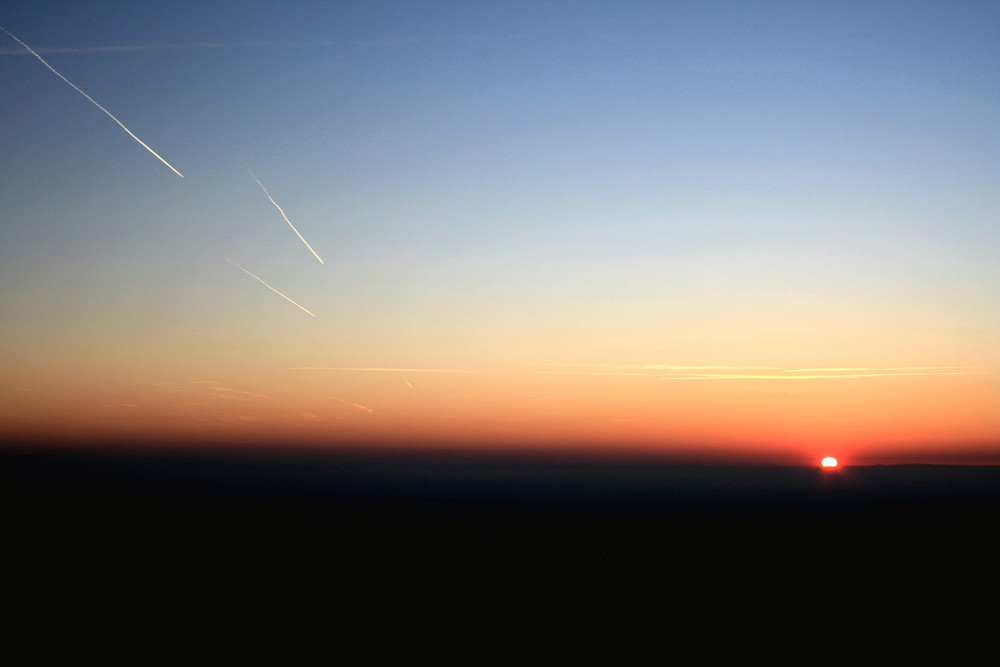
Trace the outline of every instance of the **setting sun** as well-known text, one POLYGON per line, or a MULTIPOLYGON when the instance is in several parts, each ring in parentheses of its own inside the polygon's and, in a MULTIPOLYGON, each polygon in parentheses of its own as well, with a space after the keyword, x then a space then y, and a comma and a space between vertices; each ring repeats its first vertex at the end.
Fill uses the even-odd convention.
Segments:
POLYGON ((838 462, 836 458, 832 457, 824 457, 821 462, 821 466, 825 468, 834 468, 838 466, 838 462))

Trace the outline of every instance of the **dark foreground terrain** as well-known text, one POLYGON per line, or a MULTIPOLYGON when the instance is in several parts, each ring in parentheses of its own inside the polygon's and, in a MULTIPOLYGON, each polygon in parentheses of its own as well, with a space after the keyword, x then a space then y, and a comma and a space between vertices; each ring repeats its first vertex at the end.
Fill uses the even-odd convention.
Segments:
POLYGON ((131 450, 10 447, 0 450, 5 554, 11 576, 41 579, 63 572, 110 582, 232 577, 347 575, 362 568, 390 571, 418 567, 479 569, 480 574, 511 566, 549 567, 570 565, 611 571, 651 565, 684 581, 718 572, 734 576, 802 578, 802 586, 836 576, 878 576, 882 573, 972 577, 993 572, 998 552, 994 537, 1000 522, 1000 467, 874 466, 825 471, 818 468, 674 466, 647 461, 605 461, 439 453, 434 455, 345 452, 252 452, 131 450))
POLYGON ((175 449, 74 448, 0 447, 2 596, 9 619, 5 636, 40 655, 61 649, 74 656, 123 651, 134 661, 171 651, 202 656, 209 640, 228 658, 236 647, 255 652, 272 641, 285 654, 312 640, 335 656, 346 645, 362 646, 366 654, 437 655, 444 649, 479 657, 505 647, 526 655, 537 638, 565 639, 589 653, 595 641, 624 646, 610 628, 623 628, 630 642, 647 637, 658 645, 691 641, 702 656, 724 649, 772 654, 782 638, 807 641, 826 653, 830 635, 860 637, 924 651, 924 637, 947 638, 949 660, 957 648, 993 634, 1000 518, 1000 467, 920 466, 849 467, 833 472, 814 468, 683 466, 631 459, 605 460, 446 453, 422 456, 381 452, 265 452, 175 449))
MULTIPOLYGON (((403 600, 410 608, 445 604, 462 618, 462 609, 514 609, 544 616, 542 604, 561 604, 564 610, 658 609, 712 617, 735 603, 754 608, 765 603, 804 627, 816 626, 821 612, 829 621, 846 603, 876 631, 890 613, 951 615, 969 599, 993 596, 1000 553, 1000 467, 932 466, 847 467, 842 469, 669 465, 646 460, 598 460, 447 453, 425 455, 360 452, 310 452, 33 448, 0 448, 5 595, 27 621, 67 607, 73 619, 84 619, 111 601, 120 616, 142 626, 149 611, 216 617, 222 612, 283 614, 285 609, 362 609, 378 618, 403 600)), ((769 615, 743 617, 766 627, 769 615)))

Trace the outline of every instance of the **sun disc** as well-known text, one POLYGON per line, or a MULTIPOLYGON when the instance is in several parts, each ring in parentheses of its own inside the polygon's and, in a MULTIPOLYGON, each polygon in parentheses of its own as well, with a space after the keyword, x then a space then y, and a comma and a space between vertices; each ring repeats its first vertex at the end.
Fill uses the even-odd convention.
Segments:
POLYGON ((825 468, 834 468, 838 466, 838 462, 836 458, 832 457, 824 457, 821 462, 821 466, 825 468))

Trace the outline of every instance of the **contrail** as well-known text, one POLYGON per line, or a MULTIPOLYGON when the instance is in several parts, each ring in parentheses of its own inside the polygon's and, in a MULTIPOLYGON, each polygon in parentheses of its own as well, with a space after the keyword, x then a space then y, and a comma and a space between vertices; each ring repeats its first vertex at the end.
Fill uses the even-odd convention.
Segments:
POLYGON ((321 264, 325 264, 323 260, 313 249, 294 226, 278 203, 272 198, 265 187, 249 169, 248 171, 274 206, 278 209, 284 219, 300 239, 321 264))
POLYGON ((51 71, 100 109, 111 118, 127 133, 148 151, 179 176, 183 178, 182 174, 134 134, 112 114, 106 109, 78 87, 57 71, 29 46, 0 25, 0 30, 2 30, 26 49, 51 71))
POLYGON ((274 292, 291 303, 311 316, 316 317, 316 315, 276 289, 271 286, 262 279, 228 258, 224 259, 257 280, 274 292))

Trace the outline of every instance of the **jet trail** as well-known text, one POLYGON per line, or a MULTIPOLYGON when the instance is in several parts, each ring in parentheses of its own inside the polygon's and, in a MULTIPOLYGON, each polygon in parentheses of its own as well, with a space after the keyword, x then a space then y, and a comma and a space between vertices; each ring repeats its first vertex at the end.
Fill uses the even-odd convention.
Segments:
POLYGON ((162 162, 175 173, 183 179, 183 174, 182 174, 134 134, 112 114, 106 109, 78 87, 57 71, 29 46, 0 25, 0 30, 2 30, 26 49, 51 71, 90 101, 116 122, 119 126, 142 146, 162 162))
POLYGON ((311 316, 316 317, 316 315, 276 289, 271 286, 262 279, 228 258, 225 258, 227 262, 232 264, 247 274, 259 281, 269 289, 288 301, 311 316))
POLYGON ((247 170, 254 179, 273 205, 278 209, 284 219, 300 239, 321 264, 325 264, 323 260, 319 256, 302 236, 294 226, 278 203, 272 198, 266 188, 252 172, 252 171, 247 170))

